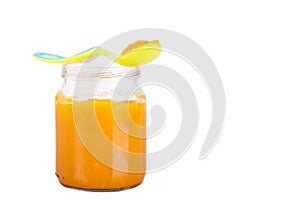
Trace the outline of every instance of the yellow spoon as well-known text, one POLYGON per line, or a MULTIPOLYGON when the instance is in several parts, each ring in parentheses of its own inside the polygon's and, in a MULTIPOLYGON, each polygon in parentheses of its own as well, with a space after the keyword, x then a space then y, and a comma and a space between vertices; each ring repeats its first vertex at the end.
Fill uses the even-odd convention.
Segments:
POLYGON ((70 57, 65 57, 47 53, 37 53, 33 54, 33 57, 38 60, 49 63, 58 63, 63 64, 79 62, 83 62, 87 59, 89 59, 93 57, 102 55, 107 57, 117 63, 121 65, 133 67, 139 66, 150 62, 159 56, 161 52, 161 46, 158 40, 149 41, 139 40, 127 46, 119 56, 111 52, 104 49, 98 47, 94 47, 70 57))

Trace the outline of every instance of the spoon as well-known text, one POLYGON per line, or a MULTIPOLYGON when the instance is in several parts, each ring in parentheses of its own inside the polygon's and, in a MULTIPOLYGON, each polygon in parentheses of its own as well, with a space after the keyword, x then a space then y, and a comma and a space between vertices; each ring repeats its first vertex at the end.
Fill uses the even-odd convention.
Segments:
POLYGON ((139 40, 127 46, 120 55, 114 53, 99 47, 93 47, 70 57, 65 57, 53 54, 47 53, 43 53, 41 52, 33 54, 33 57, 38 60, 49 63, 58 63, 63 64, 79 62, 83 62, 94 57, 99 56, 105 56, 111 60, 121 65, 132 67, 139 66, 150 62, 159 56, 161 52, 161 46, 158 40, 148 41, 143 40, 139 40))

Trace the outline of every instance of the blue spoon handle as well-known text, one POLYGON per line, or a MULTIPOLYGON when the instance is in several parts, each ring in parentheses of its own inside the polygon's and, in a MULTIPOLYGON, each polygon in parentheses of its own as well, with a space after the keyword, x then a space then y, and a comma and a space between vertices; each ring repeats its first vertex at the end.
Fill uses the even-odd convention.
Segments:
POLYGON ((56 60, 65 58, 65 57, 53 54, 40 52, 38 53, 36 53, 32 55, 38 58, 49 60, 56 60))

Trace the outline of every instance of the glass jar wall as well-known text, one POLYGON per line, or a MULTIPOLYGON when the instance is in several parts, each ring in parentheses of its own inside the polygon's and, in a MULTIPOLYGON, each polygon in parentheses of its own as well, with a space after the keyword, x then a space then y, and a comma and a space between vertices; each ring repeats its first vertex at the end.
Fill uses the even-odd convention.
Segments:
POLYGON ((64 84, 58 92, 56 96, 56 174, 61 184, 68 187, 92 190, 117 190, 134 187, 142 183, 145 175, 146 161, 145 152, 146 154, 146 133, 145 129, 146 123, 146 99, 145 95, 138 85, 138 80, 140 73, 139 68, 130 68, 117 65, 113 65, 109 68, 91 64, 87 65, 83 65, 79 63, 63 65, 63 72, 64 84), (103 133, 104 138, 99 137, 103 133))

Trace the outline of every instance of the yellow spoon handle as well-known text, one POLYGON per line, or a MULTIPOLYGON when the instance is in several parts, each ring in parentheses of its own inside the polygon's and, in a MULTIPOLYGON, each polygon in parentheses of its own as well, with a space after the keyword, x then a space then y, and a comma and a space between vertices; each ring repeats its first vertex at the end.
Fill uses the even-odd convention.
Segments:
POLYGON ((113 53, 98 47, 93 47, 89 49, 74 55, 74 56, 69 57, 65 57, 53 54, 40 52, 38 53, 33 54, 33 57, 38 60, 49 63, 59 63, 63 64, 70 63, 81 62, 88 58, 101 55, 105 56, 112 60, 118 56, 113 53))

